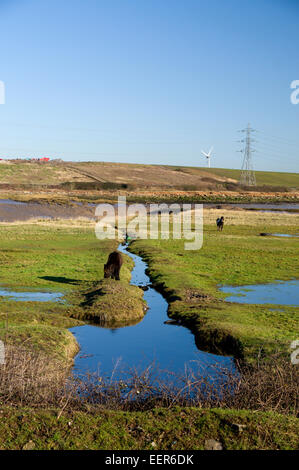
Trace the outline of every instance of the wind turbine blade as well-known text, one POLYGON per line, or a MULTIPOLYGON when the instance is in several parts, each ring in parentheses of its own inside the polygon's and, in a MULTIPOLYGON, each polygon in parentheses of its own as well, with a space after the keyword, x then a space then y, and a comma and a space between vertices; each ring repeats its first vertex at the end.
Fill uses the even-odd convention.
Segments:
POLYGON ((213 150, 214 146, 213 148, 213 145, 209 151, 209 156, 213 150))

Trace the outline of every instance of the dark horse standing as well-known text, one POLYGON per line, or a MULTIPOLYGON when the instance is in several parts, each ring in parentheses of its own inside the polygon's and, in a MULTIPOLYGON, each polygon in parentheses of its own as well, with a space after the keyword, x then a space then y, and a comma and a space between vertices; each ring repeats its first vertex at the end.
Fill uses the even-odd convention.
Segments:
POLYGON ((218 231, 222 231, 223 230, 224 222, 224 217, 222 216, 221 218, 217 218, 216 223, 217 225, 218 231))
POLYGON ((112 279, 119 280, 120 279, 119 275, 121 266, 122 266, 123 261, 121 253, 115 251, 111 253, 110 252, 107 263, 104 266, 104 278, 109 278, 111 277, 112 279))

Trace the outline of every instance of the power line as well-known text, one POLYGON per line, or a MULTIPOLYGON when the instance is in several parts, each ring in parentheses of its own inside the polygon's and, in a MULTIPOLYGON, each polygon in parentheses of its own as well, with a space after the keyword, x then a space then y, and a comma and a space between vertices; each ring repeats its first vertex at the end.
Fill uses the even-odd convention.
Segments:
POLYGON ((274 142, 269 142, 259 139, 258 142, 263 145, 269 148, 279 149, 283 149, 282 148, 286 151, 292 153, 296 153, 298 154, 299 148, 299 144, 296 150, 294 149, 296 148, 287 148, 287 151, 285 144, 278 143, 274 142), (296 151, 297 149, 297 152, 296 151))
POLYGON ((244 157, 241 174, 241 184, 250 184, 250 181, 254 180, 254 174, 252 166, 252 160, 251 155, 253 152, 257 152, 259 156, 259 160, 272 160, 273 163, 277 162, 281 162, 287 157, 288 161, 293 162, 298 159, 299 144, 277 136, 270 136, 259 130, 255 130, 258 134, 258 140, 252 139, 251 134, 254 130, 248 124, 248 127, 239 132, 246 132, 246 138, 240 141, 245 143, 245 148, 240 152, 244 153, 244 157), (252 145, 253 141, 256 145, 252 145))
POLYGON ((299 142, 298 142, 275 135, 277 136, 275 136, 268 134, 263 131, 259 130, 257 130, 258 133, 263 135, 261 137, 266 139, 269 140, 279 141, 283 144, 296 146, 298 149, 299 143, 299 142))
POLYGON ((258 148, 255 150, 258 152, 262 154, 262 155, 265 154, 263 153, 272 155, 274 157, 279 157, 282 161, 282 159, 287 157, 288 159, 289 160, 295 162, 295 160, 299 160, 297 159, 299 158, 294 155, 290 155, 286 150, 278 150, 280 149, 274 150, 271 148, 266 147, 262 145, 263 146, 258 145, 258 148))

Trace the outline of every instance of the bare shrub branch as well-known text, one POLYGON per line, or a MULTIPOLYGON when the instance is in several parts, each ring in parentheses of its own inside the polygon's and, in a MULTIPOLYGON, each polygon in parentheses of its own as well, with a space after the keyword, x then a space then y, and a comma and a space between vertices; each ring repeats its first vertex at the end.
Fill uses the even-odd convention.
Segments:
POLYGON ((172 372, 160 370, 154 362, 140 372, 136 369, 118 370, 119 364, 116 365, 111 376, 106 378, 97 374, 86 374, 81 377, 74 376, 61 362, 51 360, 42 354, 10 346, 6 350, 6 363, 0 366, 0 403, 16 406, 46 407, 53 406, 59 408, 59 418, 64 410, 94 408, 130 410, 144 410, 159 406, 170 407, 179 405, 206 408, 216 407, 278 412, 298 416, 299 412, 299 368, 284 358, 276 355, 266 360, 259 358, 256 366, 239 365, 239 373, 218 367, 213 369, 213 374, 207 376, 200 364, 185 369, 184 374, 178 376, 172 372))

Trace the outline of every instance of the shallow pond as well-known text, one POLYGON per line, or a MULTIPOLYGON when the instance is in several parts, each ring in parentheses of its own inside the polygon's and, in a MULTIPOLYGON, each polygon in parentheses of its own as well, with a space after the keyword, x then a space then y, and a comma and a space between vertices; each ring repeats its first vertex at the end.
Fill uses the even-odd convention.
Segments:
POLYGON ((48 302, 55 302, 60 301, 64 294, 56 292, 45 292, 47 291, 39 292, 35 291, 25 292, 20 292, 14 291, 4 288, 0 288, 0 297, 7 297, 7 300, 22 301, 48 302))
POLYGON ((274 204, 266 203, 234 203, 236 204, 231 204, 232 207, 237 207, 245 209, 254 209, 268 212, 277 211, 299 210, 299 203, 278 203, 274 204))
POLYGON ((297 234, 292 234, 278 233, 274 233, 270 235, 273 235, 271 236, 280 237, 295 238, 299 238, 299 234, 295 233, 297 234))
POLYGON ((280 305, 299 306, 299 280, 292 280, 290 281, 278 281, 274 283, 253 285, 239 286, 236 287, 232 286, 223 286, 219 288, 222 292, 232 294, 224 300, 231 302, 258 304, 273 304, 280 305))
POLYGON ((4 204, 19 205, 23 205, 27 203, 25 202, 17 201, 9 199, 0 199, 0 204, 4 204))
MULTIPOLYGON (((179 375, 183 374, 186 367, 196 372, 200 368, 203 376, 216 378, 221 368, 231 371, 235 371, 233 358, 206 353, 198 350, 195 344, 194 336, 188 329, 178 325, 164 323, 169 319, 167 315, 168 304, 161 294, 150 286, 144 293, 144 298, 149 308, 142 320, 136 325, 117 328, 106 328, 101 326, 87 325, 76 327, 70 329, 77 339, 81 349, 75 359, 74 374, 80 375, 88 372, 109 376, 113 373, 114 378, 122 377, 122 369, 134 368, 141 371, 152 363, 161 371, 166 371, 179 375)), ((131 284, 141 286, 148 286, 151 282, 145 272, 147 265, 140 257, 128 252, 125 246, 120 246, 118 250, 128 255, 136 262, 132 272, 131 284)))

